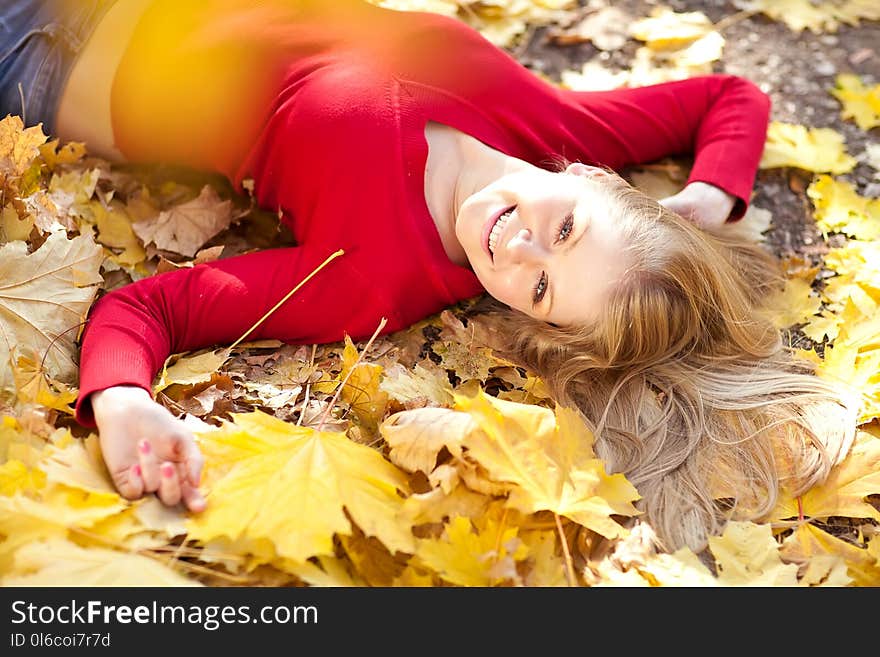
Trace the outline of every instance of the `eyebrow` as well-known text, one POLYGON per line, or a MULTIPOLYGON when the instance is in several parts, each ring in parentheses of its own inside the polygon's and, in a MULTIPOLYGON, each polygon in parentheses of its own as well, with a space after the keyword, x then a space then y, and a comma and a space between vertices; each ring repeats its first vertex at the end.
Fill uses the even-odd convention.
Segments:
MULTIPOLYGON (((555 284, 549 287, 550 297, 545 317, 548 317, 552 314, 553 302, 555 298, 555 284)), ((575 247, 586 231, 586 229, 580 231, 574 240, 566 244, 564 248, 565 251, 569 251, 575 247)), ((566 216, 566 220, 570 214, 574 220, 577 206, 566 216)))

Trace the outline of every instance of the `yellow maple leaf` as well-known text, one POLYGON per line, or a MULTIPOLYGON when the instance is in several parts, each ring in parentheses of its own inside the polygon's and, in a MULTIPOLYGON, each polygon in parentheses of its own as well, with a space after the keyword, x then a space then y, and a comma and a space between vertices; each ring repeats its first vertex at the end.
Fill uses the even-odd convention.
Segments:
POLYGON ((103 252, 88 233, 69 240, 63 230, 50 235, 39 249, 30 255, 24 242, 7 243, 0 248, 0 390, 11 389, 14 384, 11 367, 21 355, 32 357, 38 354, 47 375, 64 383, 72 381, 78 369, 74 359, 75 343, 79 330, 103 280, 99 272, 103 252))
POLYGON ((489 496, 475 492, 466 486, 462 485, 455 485, 448 490, 438 487, 427 492, 410 495, 405 501, 401 513, 401 520, 412 526, 423 524, 443 522, 455 516, 474 518, 484 515, 491 500, 489 496))
POLYGON ((98 232, 97 241, 107 247, 122 251, 115 254, 116 261, 124 266, 133 267, 144 261, 146 257, 145 249, 134 232, 131 219, 124 208, 119 203, 115 201, 110 205, 110 209, 105 208, 103 204, 99 202, 91 201, 91 208, 94 215, 94 222, 98 232))
POLYGON ((45 501, 33 499, 20 492, 10 497, 0 496, 0 573, 7 569, 12 554, 22 545, 41 539, 67 536, 69 530, 89 529, 99 522, 120 512, 126 506, 120 503, 107 504, 105 499, 90 504, 88 493, 58 485, 50 493, 42 489, 39 492, 45 501))
POLYGON ((729 586, 798 586, 797 575, 798 567, 794 564, 787 564, 782 561, 779 550, 779 546, 773 536, 770 525, 731 521, 720 536, 713 536, 708 539, 709 547, 716 561, 719 573, 719 583, 729 586))
POLYGON ((540 407, 498 400, 480 391, 475 397, 455 396, 456 408, 467 412, 475 419, 481 430, 467 434, 463 442, 469 457, 483 466, 494 480, 507 483, 511 487, 508 504, 525 513, 546 510, 568 518, 611 539, 625 535, 627 531, 611 517, 615 515, 633 516, 639 513, 632 504, 640 498, 635 488, 621 474, 607 475, 602 460, 596 459, 592 449, 593 437, 575 411, 558 406, 555 411, 540 407))
POLYGON ((43 161, 51 171, 62 165, 72 164, 80 160, 86 155, 87 151, 84 143, 80 142, 70 142, 60 145, 59 139, 54 139, 43 144, 39 148, 39 152, 43 161))
POLYGON ((808 566, 813 563, 822 563, 821 557, 832 558, 838 563, 829 562, 827 558, 825 563, 833 566, 835 570, 831 570, 821 579, 811 573, 812 584, 822 583, 826 585, 843 586, 851 585, 860 586, 872 586, 880 582, 880 571, 874 558, 866 550, 834 536, 808 523, 803 523, 789 536, 783 542, 780 553, 787 561, 808 566), (842 565, 843 573, 835 572, 842 565))
POLYGON ((814 172, 838 174, 847 173, 855 167, 858 161, 846 152, 843 135, 830 128, 809 128, 803 125, 772 121, 768 128, 767 137, 759 168, 764 169, 783 167, 795 167, 814 172))
POLYGON ((46 476, 42 471, 36 468, 30 468, 20 460, 12 459, 0 465, 0 495, 7 496, 12 496, 20 492, 26 494, 32 493, 45 486, 46 476))
POLYGON ((19 213, 12 205, 0 208, 0 242, 27 241, 29 238, 35 224, 33 216, 27 215, 23 218, 19 216, 19 213))
MULTIPOLYGON (((722 585, 711 572, 689 548, 682 548, 671 554, 662 553, 653 555, 644 562, 627 571, 642 577, 645 585, 660 587, 716 587, 722 585)), ((618 574, 612 581, 611 585, 632 585, 633 580, 628 577, 621 578, 618 574)), ((598 568, 599 572, 608 574, 614 570, 598 568)), ((601 581, 594 585, 600 587, 608 585, 601 581)))
MULTIPOLYGON (((62 484, 67 487, 80 490, 90 495, 92 503, 112 504, 123 503, 103 462, 96 434, 91 434, 85 439, 59 440, 57 445, 48 445, 38 466, 45 471, 49 484, 62 484)), ((69 430, 60 430, 60 439, 70 438, 69 430)))
POLYGON ((356 574, 351 573, 347 563, 343 560, 327 556, 320 556, 315 558, 316 564, 309 561, 302 563, 291 563, 286 566, 287 570, 298 577, 304 582, 313 587, 365 587, 366 583, 356 574))
POLYGON ((24 403, 35 403, 51 409, 57 410, 72 416, 74 412, 72 405, 76 400, 78 391, 63 384, 53 380, 45 374, 37 363, 31 359, 21 356, 12 372, 18 399, 24 403))
POLYGON ((34 542, 21 547, 16 551, 12 568, 0 580, 1 586, 28 586, 139 587, 143 586, 160 587, 189 587, 202 586, 198 582, 149 557, 103 548, 83 548, 69 541, 56 538, 34 542))
POLYGON ((654 7, 648 17, 636 20, 630 26, 629 31, 631 36, 646 43, 649 48, 656 50, 664 50, 684 47, 712 32, 713 28, 712 23, 706 15, 701 12, 676 12, 667 7, 654 7))
POLYGON ((831 32, 836 31, 839 25, 835 17, 832 4, 828 2, 822 2, 817 5, 808 0, 753 0, 745 4, 744 8, 750 11, 760 11, 772 19, 783 22, 791 29, 797 33, 807 29, 816 34, 826 31, 831 32))
POLYGON ((815 342, 820 343, 827 339, 832 342, 838 335, 841 321, 839 317, 833 313, 826 311, 822 311, 819 315, 809 318, 808 322, 801 329, 805 335, 815 342))
POLYGON ((854 74, 839 74, 835 80, 835 87, 829 92, 842 103, 841 118, 846 119, 853 119, 860 129, 867 130, 880 125, 880 83, 869 87, 865 86, 861 78, 854 74))
POLYGON ((46 142, 47 136, 43 133, 41 124, 25 128, 22 120, 19 116, 9 115, 0 120, 0 171, 10 176, 20 176, 30 169, 34 161, 40 154, 39 147, 46 142))
POLYGON ((834 468, 825 482, 805 493, 800 499, 800 508, 797 499, 792 499, 790 495, 783 495, 770 517, 770 521, 798 517, 801 510, 805 517, 821 519, 836 516, 880 520, 880 513, 866 498, 871 495, 880 494, 880 439, 859 430, 852 448, 846 459, 834 468))
POLYGON ((381 387, 384 368, 380 365, 363 361, 358 362, 359 352, 349 336, 345 335, 345 345, 342 356, 342 370, 340 374, 340 379, 345 381, 340 397, 349 404, 361 424, 371 432, 375 432, 379 423, 383 419, 388 403, 389 395, 381 387))
POLYGON ((528 550, 528 555, 525 561, 525 572, 523 576, 523 585, 531 587, 563 587, 570 586, 566 573, 566 564, 563 556, 560 552, 559 539, 557 532, 550 530, 520 530, 519 537, 528 550))
POLYGON ((778 328, 786 328, 809 321, 820 310, 821 300, 818 295, 812 288, 809 282, 801 278, 788 278, 782 291, 776 293, 767 307, 773 309, 771 317, 778 328))
POLYGON ((842 232, 850 237, 862 240, 875 240, 880 238, 880 199, 870 199, 859 195, 851 183, 841 180, 837 180, 827 175, 819 175, 809 186, 805 192, 814 203, 816 223, 825 237, 831 232, 842 232))
POLYGON ((346 511, 366 535, 375 536, 391 550, 412 551, 415 542, 409 529, 396 521, 404 499, 397 491, 407 491, 406 477, 377 451, 353 442, 340 433, 321 432, 287 423, 259 411, 236 415, 219 430, 198 434, 207 460, 205 485, 208 490, 208 509, 188 521, 190 537, 205 541, 220 536, 271 541, 279 557, 301 562, 314 555, 332 555, 334 534, 351 534, 352 530, 346 511))
POLYGON ((416 557, 448 582, 462 586, 494 586, 514 578, 515 564, 528 556, 528 547, 517 538, 519 528, 505 526, 491 520, 483 531, 478 530, 469 519, 456 516, 448 523, 441 539, 419 539, 416 549, 416 557))
POLYGON ((880 314, 873 317, 861 319, 853 324, 841 323, 838 337, 833 345, 826 346, 823 358, 816 371, 819 376, 833 381, 844 382, 860 395, 862 404, 857 424, 862 425, 880 416, 880 350, 877 346, 880 335, 880 314))

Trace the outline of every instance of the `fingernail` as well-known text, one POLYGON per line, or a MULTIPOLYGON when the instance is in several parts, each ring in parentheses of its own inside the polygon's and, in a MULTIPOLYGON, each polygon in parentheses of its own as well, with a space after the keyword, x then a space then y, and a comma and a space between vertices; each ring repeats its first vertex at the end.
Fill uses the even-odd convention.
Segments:
POLYGON ((135 464, 132 468, 132 472, 134 476, 139 478, 142 477, 142 472, 141 468, 139 464, 135 464))
POLYGON ((141 453, 145 455, 150 453, 151 449, 151 446, 148 440, 144 440, 139 443, 139 449, 141 453))
POLYGON ((173 476, 174 472, 174 468, 172 464, 168 463, 165 463, 160 466, 160 471, 163 477, 169 478, 173 476))

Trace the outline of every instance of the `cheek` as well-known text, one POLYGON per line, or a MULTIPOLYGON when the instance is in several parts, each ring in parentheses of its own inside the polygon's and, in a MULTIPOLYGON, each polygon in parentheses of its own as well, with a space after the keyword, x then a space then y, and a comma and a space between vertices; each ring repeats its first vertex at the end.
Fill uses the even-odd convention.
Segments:
POLYGON ((527 286, 524 288, 522 283, 518 282, 513 276, 489 270, 484 270, 475 272, 482 285, 491 296, 500 301, 510 306, 524 311, 523 302, 528 296, 528 290, 527 286))

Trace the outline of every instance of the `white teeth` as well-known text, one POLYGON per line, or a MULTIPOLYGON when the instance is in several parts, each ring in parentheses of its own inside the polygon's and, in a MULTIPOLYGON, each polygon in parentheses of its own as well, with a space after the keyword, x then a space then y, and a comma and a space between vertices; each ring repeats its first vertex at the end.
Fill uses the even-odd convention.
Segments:
POLYGON ((490 232, 488 243, 490 252, 494 255, 496 243, 514 208, 510 208, 502 213, 490 232))

